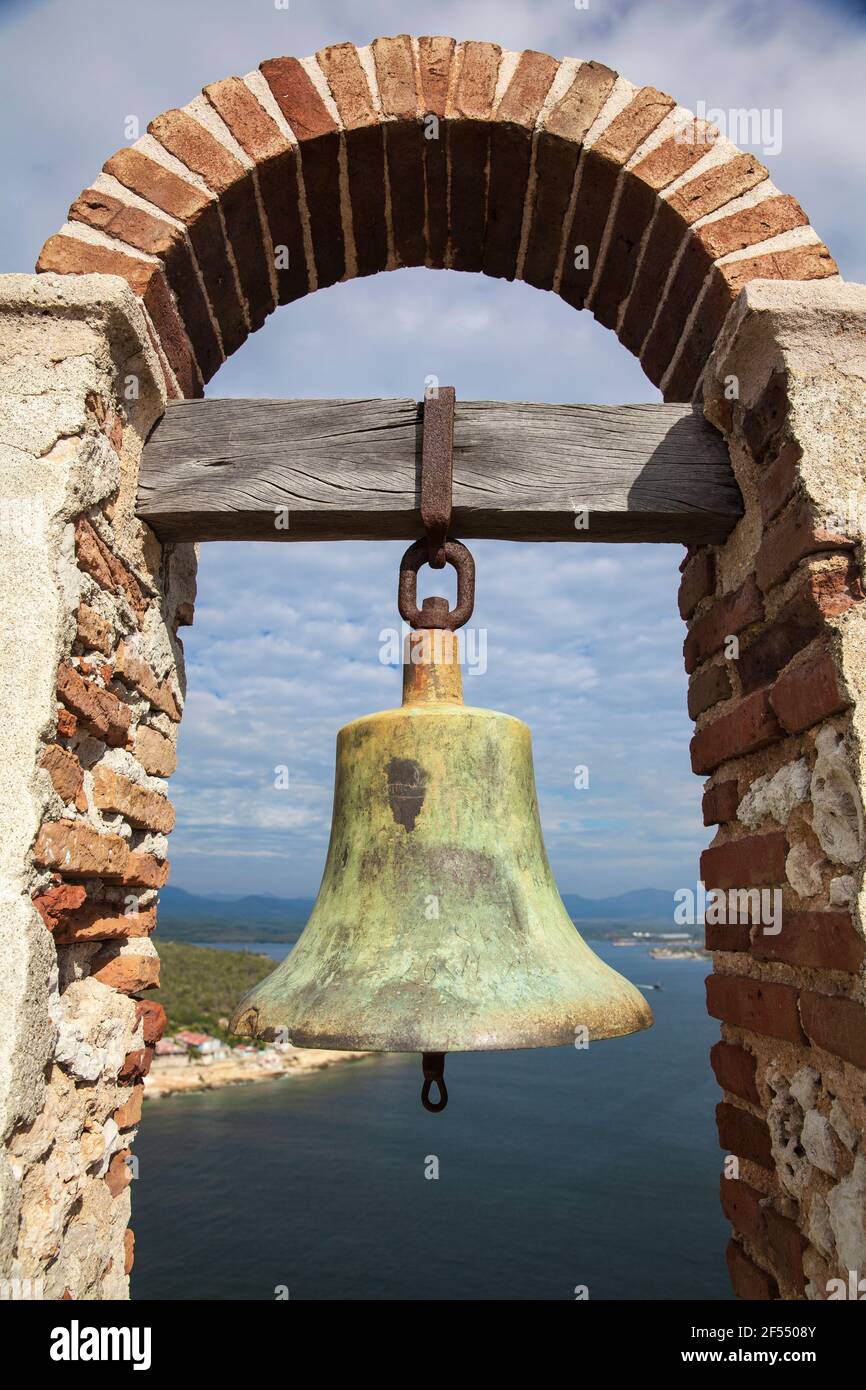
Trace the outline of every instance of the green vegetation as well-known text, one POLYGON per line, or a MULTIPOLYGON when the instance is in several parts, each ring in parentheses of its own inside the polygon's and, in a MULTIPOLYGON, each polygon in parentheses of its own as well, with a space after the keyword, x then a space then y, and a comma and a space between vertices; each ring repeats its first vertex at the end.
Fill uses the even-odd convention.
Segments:
POLYGON ((229 1019, 243 995, 275 968, 275 962, 264 956, 246 952, 209 949, 160 939, 158 946, 161 964, 161 986, 147 996, 163 1004, 168 1017, 167 1034, 183 1029, 205 1032, 223 1039, 231 1038, 225 1028, 219 1026, 219 1019, 229 1019))

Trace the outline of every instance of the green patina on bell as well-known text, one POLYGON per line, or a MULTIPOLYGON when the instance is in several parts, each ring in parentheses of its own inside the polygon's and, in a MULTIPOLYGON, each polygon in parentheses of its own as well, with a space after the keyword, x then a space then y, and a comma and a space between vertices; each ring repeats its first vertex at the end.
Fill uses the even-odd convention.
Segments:
POLYGON ((289 957, 242 1000, 230 1024, 234 1033, 267 1038, 281 1036, 300 1048, 425 1053, 425 1105, 431 1081, 438 1081, 443 1106, 442 1066, 445 1052, 572 1045, 579 1034, 594 1039, 625 1035, 652 1026, 652 1013, 642 993, 596 956, 577 933, 556 888, 542 840, 528 726, 512 716, 463 704, 456 636, 439 628, 412 632, 401 708, 359 718, 338 732, 332 830, 322 884, 310 919, 289 957))

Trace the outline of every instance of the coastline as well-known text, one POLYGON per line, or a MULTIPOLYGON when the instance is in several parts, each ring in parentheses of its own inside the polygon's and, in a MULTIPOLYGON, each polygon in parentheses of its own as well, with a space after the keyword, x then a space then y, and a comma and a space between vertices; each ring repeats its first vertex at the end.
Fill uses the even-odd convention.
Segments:
POLYGON ((279 1050, 270 1049, 207 1061, 200 1058, 193 1060, 155 1057, 150 1072, 144 1077, 144 1099, 155 1100, 174 1095, 265 1081, 280 1077, 309 1075, 333 1065, 358 1061, 371 1055, 367 1052, 300 1049, 286 1047, 279 1050))

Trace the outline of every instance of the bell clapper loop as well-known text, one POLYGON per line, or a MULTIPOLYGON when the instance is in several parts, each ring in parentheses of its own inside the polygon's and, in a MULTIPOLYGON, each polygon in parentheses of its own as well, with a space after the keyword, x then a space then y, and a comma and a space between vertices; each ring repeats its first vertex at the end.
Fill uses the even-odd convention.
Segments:
POLYGON ((448 1095, 444 1080, 444 1073, 445 1053, 438 1052, 422 1053, 422 1067, 424 1078, 424 1083, 421 1095, 422 1105, 428 1112, 438 1113, 446 1108, 448 1101, 448 1095), (435 1083, 437 1087, 439 1098, 435 1103, 430 1098, 431 1086, 435 1083))

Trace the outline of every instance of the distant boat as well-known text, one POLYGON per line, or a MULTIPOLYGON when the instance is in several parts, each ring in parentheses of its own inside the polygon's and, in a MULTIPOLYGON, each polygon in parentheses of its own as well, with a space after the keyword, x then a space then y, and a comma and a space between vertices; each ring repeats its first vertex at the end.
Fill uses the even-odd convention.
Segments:
POLYGON ((661 991, 663 987, 661 983, 655 983, 651 984, 641 984, 637 987, 646 990, 656 990, 661 991))

